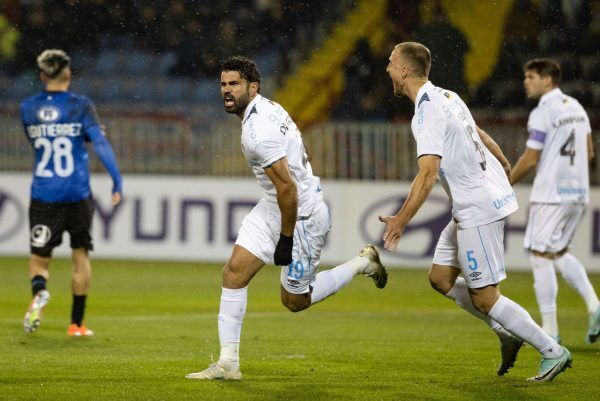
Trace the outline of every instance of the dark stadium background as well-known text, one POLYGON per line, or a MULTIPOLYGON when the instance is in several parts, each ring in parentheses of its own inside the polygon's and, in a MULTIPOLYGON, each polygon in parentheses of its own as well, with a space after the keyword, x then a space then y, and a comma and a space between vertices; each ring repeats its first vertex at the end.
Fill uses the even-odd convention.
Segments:
MULTIPOLYGON (((527 59, 540 56, 555 58, 563 66, 563 90, 579 99, 590 115, 594 129, 600 122, 600 2, 596 0, 418 1, 293 1, 289 0, 205 1, 167 0, 141 1, 96 0, 84 1, 2 0, 0 12, 0 171, 29 171, 32 155, 23 136, 16 111, 18 102, 39 89, 34 58, 45 48, 62 48, 70 54, 75 72, 72 90, 85 94, 95 101, 125 173, 148 173, 244 176, 249 173, 237 152, 212 152, 213 148, 237 149, 237 121, 224 114, 218 92, 219 60, 232 54, 244 54, 256 59, 263 74, 262 94, 283 104, 303 129, 306 143, 314 146, 315 168, 323 178, 410 180, 415 173, 411 164, 394 169, 385 165, 376 142, 390 143, 389 136, 410 136, 407 124, 413 108, 406 99, 395 99, 385 69, 390 51, 395 43, 413 39, 425 43, 433 52, 432 82, 462 94, 480 125, 489 130, 514 163, 526 140, 525 121, 534 104, 524 99, 521 67, 527 59), (374 160, 362 160, 363 169, 353 168, 342 154, 352 155, 365 153, 372 154, 374 160), (334 135, 338 145, 333 149, 320 145, 319 136, 334 135)), ((412 159, 412 148, 403 145, 394 150, 400 159, 412 159)), ((600 184, 600 174, 594 164, 591 182, 600 184)))

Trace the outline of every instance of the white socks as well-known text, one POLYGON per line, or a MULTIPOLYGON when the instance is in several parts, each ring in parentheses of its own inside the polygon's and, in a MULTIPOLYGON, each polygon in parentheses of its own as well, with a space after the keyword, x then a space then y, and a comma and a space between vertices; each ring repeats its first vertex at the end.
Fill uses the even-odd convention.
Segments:
POLYGON ((567 253, 562 256, 554 260, 554 265, 561 273, 566 282, 579 293, 585 302, 589 313, 595 312, 600 305, 597 295, 591 283, 590 282, 584 267, 572 254, 567 253))
POLYGON ((222 288, 220 308, 218 318, 218 329, 221 348, 219 361, 227 362, 233 364, 239 363, 239 347, 242 325, 246 310, 247 302, 247 287, 239 289, 232 289, 222 288))
POLYGON ((563 350, 561 346, 538 326, 533 320, 527 311, 513 301, 506 297, 501 295, 493 306, 488 315, 502 325, 503 327, 514 335, 530 344, 538 350, 544 358, 556 358, 562 355, 563 350))
POLYGON ((349 261, 332 269, 326 270, 321 272, 316 275, 311 298, 311 306, 334 294, 350 282, 355 275, 360 273, 370 263, 366 257, 357 256, 349 261))
POLYGON ((546 333, 555 338, 559 335, 557 319, 557 306, 556 301, 558 289, 557 280, 553 260, 537 256, 531 255, 530 259, 532 267, 534 280, 534 287, 537 301, 542 318, 542 327, 546 333))
POLYGON ((475 308, 470 297, 466 283, 463 277, 458 277, 453 287, 445 296, 455 301, 456 304, 460 307, 476 317, 482 320, 495 331, 499 338, 503 339, 512 335, 507 331, 497 322, 488 316, 482 313, 475 308))

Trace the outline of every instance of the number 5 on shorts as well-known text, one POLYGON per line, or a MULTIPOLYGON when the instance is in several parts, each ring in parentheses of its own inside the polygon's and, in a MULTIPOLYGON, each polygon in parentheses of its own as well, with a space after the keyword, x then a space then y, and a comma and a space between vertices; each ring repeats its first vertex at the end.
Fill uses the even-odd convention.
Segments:
POLYGON ((478 266, 478 264, 477 260, 473 256, 474 251, 472 250, 470 250, 466 252, 467 254, 468 268, 471 270, 477 270, 478 266))

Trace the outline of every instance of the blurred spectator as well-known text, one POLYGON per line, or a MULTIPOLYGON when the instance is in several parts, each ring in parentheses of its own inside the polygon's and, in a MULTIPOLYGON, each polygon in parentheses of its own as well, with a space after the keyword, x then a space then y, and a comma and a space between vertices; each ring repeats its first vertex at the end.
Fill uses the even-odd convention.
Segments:
POLYGON ((551 30, 555 33, 555 37, 559 39, 559 43, 563 46, 560 50, 566 50, 578 44, 590 22, 590 15, 589 2, 586 0, 541 0, 539 3, 540 19, 544 28, 551 30))
POLYGON ((206 0, 141 0, 133 2, 125 2, 118 0, 31 0, 27 1, 3 0, 0 12, 11 16, 18 30, 23 33, 18 49, 19 53, 11 67, 16 73, 31 67, 32 61, 42 48, 59 47, 75 54, 80 50, 93 53, 119 50, 125 55, 143 52, 158 54, 167 51, 175 52, 177 61, 175 66, 168 71, 172 75, 195 77, 214 75, 220 59, 233 53, 256 55, 267 50, 276 52, 280 58, 278 67, 282 76, 294 63, 288 59, 310 51, 319 32, 318 26, 324 15, 339 12, 339 5, 330 10, 331 6, 316 0, 297 1, 289 0, 223 0, 217 3, 206 0))
POLYGON ((414 35, 415 41, 422 43, 430 49, 432 56, 432 67, 430 76, 431 80, 436 85, 456 92, 463 95, 467 90, 464 76, 464 57, 469 49, 469 44, 462 32, 451 24, 445 11, 439 0, 434 2, 431 19, 422 15, 423 23, 415 30, 414 35))
POLYGON ((493 75, 494 79, 504 79, 521 75, 522 71, 522 60, 529 57, 537 48, 538 36, 540 29, 538 21, 539 17, 537 11, 530 0, 517 0, 506 17, 503 32, 503 38, 499 56, 493 75))

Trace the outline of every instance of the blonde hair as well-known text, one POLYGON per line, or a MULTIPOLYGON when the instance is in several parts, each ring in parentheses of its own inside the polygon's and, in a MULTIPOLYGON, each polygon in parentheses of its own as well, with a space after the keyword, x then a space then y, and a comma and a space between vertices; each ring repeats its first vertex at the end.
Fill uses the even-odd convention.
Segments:
POLYGON ((50 78, 53 79, 57 78, 64 69, 70 65, 70 59, 68 55, 62 50, 56 49, 45 49, 37 58, 37 66, 41 72, 42 72, 50 78))

